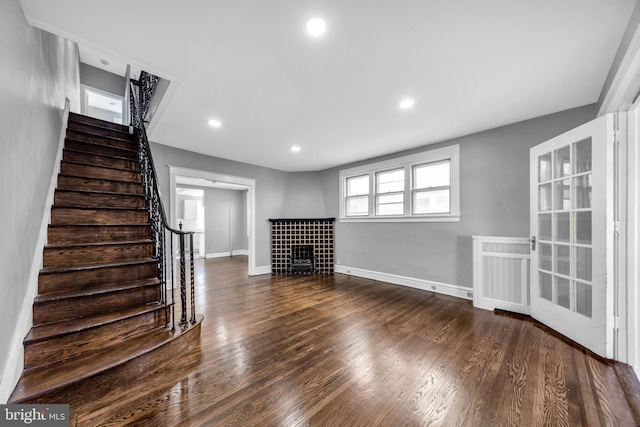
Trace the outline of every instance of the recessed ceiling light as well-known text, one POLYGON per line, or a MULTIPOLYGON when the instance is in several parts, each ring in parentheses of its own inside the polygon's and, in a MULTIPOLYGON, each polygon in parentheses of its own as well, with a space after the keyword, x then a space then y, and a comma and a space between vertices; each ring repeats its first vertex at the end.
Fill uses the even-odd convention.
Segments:
POLYGON ((219 128, 223 125, 222 124, 219 120, 215 119, 210 119, 208 122, 210 126, 217 128, 219 128))
POLYGON ((302 149, 298 146, 292 146, 291 149, 292 152, 298 152, 302 149))
POLYGON ((415 102, 413 99, 408 98, 403 100, 398 104, 398 108, 405 110, 410 109, 414 106, 415 102))
POLYGON ((325 21, 319 18, 313 18, 307 22, 306 28, 308 33, 314 37, 318 37, 324 34, 326 30, 326 25, 325 21))

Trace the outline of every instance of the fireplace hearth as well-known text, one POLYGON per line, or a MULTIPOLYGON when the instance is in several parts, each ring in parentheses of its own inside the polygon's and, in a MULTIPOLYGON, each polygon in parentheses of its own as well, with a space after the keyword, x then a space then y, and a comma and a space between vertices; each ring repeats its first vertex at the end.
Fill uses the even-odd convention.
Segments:
POLYGON ((270 219, 271 224, 272 274, 334 274, 334 226, 335 218, 314 218, 294 219, 285 218, 281 219, 270 219))

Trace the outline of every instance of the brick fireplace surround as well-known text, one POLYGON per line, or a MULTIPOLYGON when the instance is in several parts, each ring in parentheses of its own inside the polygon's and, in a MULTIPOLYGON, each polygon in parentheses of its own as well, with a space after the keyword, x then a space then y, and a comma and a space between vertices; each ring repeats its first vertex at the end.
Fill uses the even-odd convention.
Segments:
POLYGON ((334 274, 334 228, 335 218, 313 218, 295 219, 283 218, 281 219, 268 219, 271 223, 271 239, 272 257, 271 268, 273 274, 289 274, 291 246, 296 245, 313 245, 314 253, 317 259, 316 268, 318 274, 334 274))

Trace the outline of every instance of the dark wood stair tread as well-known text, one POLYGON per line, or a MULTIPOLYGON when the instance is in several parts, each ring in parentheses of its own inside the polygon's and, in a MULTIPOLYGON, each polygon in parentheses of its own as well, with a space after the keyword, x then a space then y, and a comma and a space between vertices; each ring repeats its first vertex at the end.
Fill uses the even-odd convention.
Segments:
POLYGON ((79 132, 91 135, 99 136, 111 139, 120 139, 129 141, 133 141, 134 135, 127 130, 108 127, 103 126, 100 122, 93 123, 74 120, 69 120, 67 129, 75 132, 79 132))
MULTIPOLYGON (((133 159, 121 156, 114 155, 108 154, 96 153, 84 151, 72 148, 66 148, 65 146, 64 150, 70 152, 86 155, 95 156, 105 157, 113 159, 129 161, 137 161, 137 159, 133 159)), ((136 150, 132 150, 120 149, 120 150, 133 152, 137 153, 137 151, 136 150)))
POLYGON ((124 241, 110 242, 98 242, 76 243, 54 244, 45 246, 45 249, 64 249, 86 247, 96 247, 117 246, 128 245, 153 243, 152 239, 145 239, 143 240, 124 241))
MULTIPOLYGON (((73 175, 68 175, 61 172, 58 176, 59 179, 60 177, 75 180, 79 179, 80 180, 103 181, 131 185, 142 189, 142 181, 134 182, 121 179, 117 179, 110 177, 111 178, 101 177, 93 177, 85 176, 81 177, 73 175)), ((125 194, 140 194, 138 193, 122 193, 125 194)), ((74 189, 69 191, 75 191, 74 189)))
MULTIPOLYGON (((139 173, 141 172, 137 169, 123 168, 112 166, 93 164, 89 164, 71 160, 62 160, 61 164, 74 165, 81 167, 86 167, 104 169, 125 172, 139 173)), ((122 160, 133 161, 130 159, 124 159, 122 160)))
POLYGON ((39 273, 43 275, 60 273, 76 271, 81 271, 99 269, 105 268, 126 266, 141 265, 151 263, 155 263, 158 261, 152 258, 147 259, 124 262, 112 263, 96 265, 83 266, 42 268, 39 273))
MULTIPOLYGON (((88 354, 54 364, 39 368, 35 368, 24 372, 9 400, 13 403, 26 402, 91 377, 100 373, 114 368, 161 347, 186 332, 178 328, 173 332, 168 329, 162 328, 120 342, 98 352, 88 354)), ((197 325, 203 320, 200 315, 197 320, 197 325)))
POLYGON ((52 324, 34 325, 24 339, 24 344, 30 344, 62 336, 81 331, 100 327, 112 323, 147 313, 164 309, 166 307, 160 303, 152 303, 146 305, 97 315, 89 316, 52 324))
POLYGON ((122 132, 129 132, 129 126, 127 125, 112 122, 89 116, 88 116, 73 112, 69 112, 69 121, 79 123, 96 125, 100 127, 118 130, 122 132))
MULTIPOLYGON (((83 206, 75 206, 59 205, 55 205, 51 208, 71 209, 75 209, 98 210, 124 210, 147 211, 147 209, 145 208, 117 207, 105 207, 83 206)), ((74 189, 69 191, 75 191, 74 189)))
POLYGON ((70 291, 49 293, 45 294, 38 294, 34 300, 34 304, 40 304, 69 299, 86 297, 133 289, 139 289, 145 287, 156 286, 160 285, 160 281, 156 278, 150 279, 112 284, 107 284, 97 287, 93 287, 85 289, 70 291))

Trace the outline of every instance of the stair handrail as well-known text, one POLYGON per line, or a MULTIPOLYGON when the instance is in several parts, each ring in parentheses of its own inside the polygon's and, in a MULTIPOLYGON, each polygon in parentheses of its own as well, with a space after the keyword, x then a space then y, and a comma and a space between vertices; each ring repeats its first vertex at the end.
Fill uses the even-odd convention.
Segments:
POLYGON ((188 324, 187 317, 187 296, 185 254, 186 238, 189 239, 188 254, 190 265, 190 324, 196 324, 195 305, 193 239, 194 232, 181 230, 182 224, 179 230, 171 227, 168 221, 160 194, 156 170, 146 130, 144 118, 155 88, 158 78, 142 70, 138 80, 131 79, 129 85, 131 120, 131 125, 137 138, 138 152, 146 205, 152 232, 152 239, 154 243, 154 257, 158 263, 158 270, 161 300, 165 308, 165 327, 169 324, 169 310, 171 314, 171 328, 175 331, 175 313, 176 309, 174 298, 175 279, 174 238, 178 239, 178 255, 180 266, 180 274, 181 316, 179 325, 185 328, 188 324), (168 233, 169 247, 166 246, 168 233))

